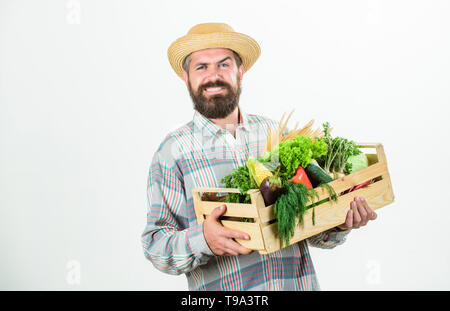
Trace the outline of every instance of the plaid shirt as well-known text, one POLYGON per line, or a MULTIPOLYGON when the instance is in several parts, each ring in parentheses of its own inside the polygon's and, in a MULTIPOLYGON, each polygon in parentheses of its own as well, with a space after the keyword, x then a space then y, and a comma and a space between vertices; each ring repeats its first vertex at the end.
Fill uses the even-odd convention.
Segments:
POLYGON ((245 164, 248 158, 260 156, 264 149, 268 128, 276 128, 279 124, 272 120, 258 115, 241 113, 241 122, 236 130, 236 139, 228 131, 222 129, 196 111, 193 120, 180 128, 167 135, 155 153, 150 167, 147 187, 148 201, 147 224, 141 238, 145 256, 159 270, 169 274, 186 274, 189 290, 320 290, 319 285, 308 249, 308 245, 323 248, 332 248, 344 242, 349 230, 343 231, 332 229, 270 254, 262 255, 255 251, 248 255, 232 256, 217 256, 212 253, 205 240, 202 228, 197 222, 191 190, 196 187, 225 187, 220 181, 234 169, 245 164))

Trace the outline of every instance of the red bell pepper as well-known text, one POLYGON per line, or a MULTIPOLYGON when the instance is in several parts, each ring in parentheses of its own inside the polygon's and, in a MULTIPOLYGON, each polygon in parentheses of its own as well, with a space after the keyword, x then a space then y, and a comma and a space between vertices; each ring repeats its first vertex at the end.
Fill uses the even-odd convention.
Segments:
POLYGON ((302 183, 306 185, 308 189, 312 189, 313 188, 311 183, 303 167, 299 166, 296 171, 295 175, 292 177, 291 182, 296 183, 302 183))

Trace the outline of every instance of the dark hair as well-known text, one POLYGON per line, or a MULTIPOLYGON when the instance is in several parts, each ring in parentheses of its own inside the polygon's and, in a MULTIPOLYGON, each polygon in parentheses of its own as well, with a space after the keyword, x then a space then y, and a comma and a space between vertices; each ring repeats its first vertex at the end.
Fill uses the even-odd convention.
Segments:
MULTIPOLYGON (((191 54, 189 54, 185 59, 183 63, 183 70, 189 73, 189 67, 191 59, 191 54)), ((239 68, 242 63, 241 56, 240 58, 239 54, 232 50, 236 64, 238 68, 239 68)))

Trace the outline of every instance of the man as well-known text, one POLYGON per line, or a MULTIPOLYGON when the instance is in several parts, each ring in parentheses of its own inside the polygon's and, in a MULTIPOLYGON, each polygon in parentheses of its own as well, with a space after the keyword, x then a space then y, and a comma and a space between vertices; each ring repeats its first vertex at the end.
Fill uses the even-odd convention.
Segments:
POLYGON ((157 269, 170 274, 186 274, 190 290, 318 290, 319 287, 307 245, 324 248, 332 248, 344 242, 351 229, 366 225, 369 220, 375 219, 376 215, 363 199, 356 199, 352 202, 344 224, 278 251, 271 254, 261 255, 246 248, 236 242, 234 238, 249 239, 245 233, 226 228, 221 225, 219 218, 226 210, 226 205, 219 205, 202 224, 197 224, 191 190, 196 187, 224 187, 219 181, 237 167, 245 164, 249 156, 256 157, 261 155, 269 128, 275 128, 278 124, 270 119, 257 115, 244 113, 239 105, 242 78, 259 56, 260 49, 256 41, 246 35, 235 32, 229 25, 217 23, 195 25, 187 34, 172 43, 168 51, 169 60, 176 73, 184 80, 193 101, 195 110, 193 120, 167 136, 160 145, 153 158, 148 178, 148 195, 149 205, 146 228, 141 236, 145 255, 157 269))

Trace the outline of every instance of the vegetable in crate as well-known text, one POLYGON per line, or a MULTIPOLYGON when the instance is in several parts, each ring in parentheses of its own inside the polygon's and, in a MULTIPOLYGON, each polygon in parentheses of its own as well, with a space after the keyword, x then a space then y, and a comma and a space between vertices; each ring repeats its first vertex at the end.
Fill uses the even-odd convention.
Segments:
POLYGON ((277 225, 278 229, 278 234, 282 242, 288 245, 290 240, 294 234, 296 225, 303 222, 303 215, 306 210, 306 205, 308 198, 308 188, 304 184, 300 183, 298 184, 291 184, 287 189, 287 191, 279 196, 274 205, 274 210, 278 223, 277 225))
POLYGON ((295 174, 291 180, 292 183, 302 183, 306 185, 308 189, 312 189, 313 187, 303 167, 299 166, 295 174))
POLYGON ((279 176, 278 175, 280 171, 280 167, 275 175, 276 176, 269 176, 264 179, 260 185, 259 189, 263 197, 266 206, 268 206, 274 204, 283 191, 283 187, 282 182, 279 176))
POLYGON ((273 176, 272 172, 262 163, 256 159, 251 157, 247 160, 247 166, 250 176, 253 180, 255 184, 259 187, 262 182, 266 177, 273 176))
POLYGON ((227 195, 225 202, 232 203, 249 203, 251 202, 249 194, 245 194, 249 189, 253 189, 258 188, 253 180, 250 176, 247 166, 244 165, 237 168, 230 174, 224 177, 220 182, 224 183, 226 188, 235 188, 239 189, 241 193, 231 193, 227 195))
POLYGON ((277 146, 273 151, 266 151, 262 156, 257 158, 258 161, 264 164, 265 167, 272 171, 276 170, 279 166, 280 162, 279 163, 278 148, 277 146))
MULTIPOLYGON (((361 153, 361 154, 349 157, 347 161, 347 165, 348 169, 347 168, 346 173, 351 174, 368 167, 369 166, 367 156, 363 153, 361 153)), ((369 180, 365 182, 355 186, 345 191, 344 193, 348 193, 359 189, 368 186, 371 182, 373 180, 369 180)))
POLYGON ((345 175, 345 170, 351 169, 351 164, 347 163, 348 158, 351 156, 357 155, 361 153, 356 144, 352 141, 339 137, 331 138, 330 133, 329 123, 327 122, 323 125, 324 131, 324 136, 325 137, 318 139, 326 144, 328 148, 326 154, 317 159, 320 166, 334 179, 340 178, 345 175))
POLYGON ((314 160, 311 164, 306 167, 305 171, 309 178, 314 188, 322 184, 326 184, 334 180, 317 164, 314 160))
POLYGON ((346 167, 345 172, 346 174, 350 174, 356 172, 360 170, 368 167, 369 165, 367 157, 364 153, 360 153, 360 154, 350 156, 347 160, 346 163, 346 167))
POLYGON ((279 196, 274 205, 274 210, 278 223, 277 225, 278 229, 278 234, 281 241, 288 245, 290 240, 293 236, 295 231, 295 227, 302 224, 304 214, 309 208, 313 208, 312 219, 314 226, 315 224, 315 218, 314 207, 317 205, 330 200, 337 201, 337 196, 332 187, 327 184, 319 185, 328 191, 330 197, 319 202, 313 202, 319 200, 319 193, 314 189, 308 189, 304 183, 294 183, 287 186, 285 191, 279 196), (313 203, 309 206, 307 204, 309 203, 313 203))
POLYGON ((288 176, 293 176, 299 166, 304 167, 308 166, 312 161, 313 159, 321 157, 327 155, 328 147, 326 143, 320 139, 315 139, 314 142, 311 138, 304 136, 298 136, 291 139, 287 140, 283 142, 278 145, 279 158, 288 176))

